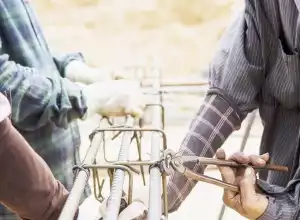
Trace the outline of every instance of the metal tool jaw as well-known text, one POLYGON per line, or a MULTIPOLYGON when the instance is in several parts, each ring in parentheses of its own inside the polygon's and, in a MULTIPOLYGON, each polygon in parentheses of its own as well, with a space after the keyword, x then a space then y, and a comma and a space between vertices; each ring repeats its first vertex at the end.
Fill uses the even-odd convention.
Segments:
POLYGON ((239 192, 239 190, 237 186, 230 184, 214 178, 200 174, 196 173, 189 169, 184 166, 183 163, 188 162, 200 162, 200 158, 196 156, 190 156, 192 155, 184 156, 178 155, 171 150, 168 149, 164 151, 163 156, 160 162, 160 167, 161 171, 165 173, 165 175, 171 175, 174 171, 178 172, 187 178, 197 181, 200 181, 212 184, 235 192, 239 192))
POLYGON ((183 161, 181 158, 181 156, 176 156, 176 153, 172 150, 168 149, 164 151, 161 161, 161 169, 166 175, 170 175, 175 171, 180 173, 183 174, 185 173, 186 169, 183 165, 183 161))

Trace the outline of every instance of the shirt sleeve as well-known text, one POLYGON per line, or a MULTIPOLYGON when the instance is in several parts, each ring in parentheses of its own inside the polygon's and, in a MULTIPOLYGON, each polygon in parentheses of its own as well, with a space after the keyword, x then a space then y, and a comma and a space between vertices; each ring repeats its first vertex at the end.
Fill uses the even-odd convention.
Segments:
POLYGON ((53 220, 57 219, 64 205, 68 195, 67 191, 61 183, 55 179, 50 169, 40 156, 39 157, 12 125, 9 119, 7 118, 0 123, 0 166, 4 169, 1 171, 0 186, 0 201, 23 219, 36 219, 53 220))
POLYGON ((82 53, 71 53, 65 54, 53 53, 53 56, 52 56, 57 68, 60 73, 61 76, 64 77, 65 77, 65 71, 66 67, 70 62, 75 60, 85 62, 84 55, 83 57, 82 53))
POLYGON ((54 123, 59 127, 66 128, 71 120, 83 117, 87 109, 84 96, 79 86, 73 83, 69 80, 58 76, 58 77, 49 78, 41 74, 34 68, 30 68, 22 66, 10 60, 8 54, 2 54, 0 57, 0 91, 5 92, 10 95, 12 110, 11 118, 15 126, 23 130, 30 131, 34 130, 50 122, 50 121, 54 123))
MULTIPOLYGON (((217 149, 220 147, 233 131, 239 129, 243 120, 249 112, 257 108, 258 104, 256 99, 262 85, 264 78, 263 64, 261 52, 261 46, 259 34, 257 30, 257 23, 255 17, 255 8, 252 1, 246 1, 245 9, 234 21, 226 31, 221 40, 215 56, 210 65, 209 73, 210 79, 210 88, 204 102, 200 108, 198 113, 193 120, 189 129, 182 143, 179 151, 181 155, 194 155, 206 157, 212 157, 217 149)), ((190 180, 175 172, 171 177, 168 183, 168 202, 169 212, 176 211, 191 191, 197 182, 190 180)), ((185 164, 187 168, 199 173, 204 173, 204 167, 192 162, 185 164)))
POLYGON ((265 220, 294 219, 298 219, 300 216, 300 204, 299 200, 300 190, 300 180, 295 180, 291 181, 286 188, 268 184, 268 183, 262 180, 256 180, 259 187, 268 198, 269 202, 266 210, 263 215, 258 218, 258 220, 265 220))

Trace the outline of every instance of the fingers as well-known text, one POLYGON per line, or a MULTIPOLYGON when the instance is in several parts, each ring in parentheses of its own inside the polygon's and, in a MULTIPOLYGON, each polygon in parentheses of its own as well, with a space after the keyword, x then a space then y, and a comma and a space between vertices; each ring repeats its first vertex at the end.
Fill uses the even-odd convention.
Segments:
POLYGON ((241 152, 237 152, 233 154, 227 159, 232 160, 238 163, 246 164, 250 164, 256 166, 265 166, 267 162, 269 159, 269 155, 268 153, 258 156, 260 155, 250 155, 248 156, 241 152))
POLYGON ((220 148, 218 149, 217 150, 215 156, 215 158, 223 160, 226 159, 226 155, 224 149, 220 148))
MULTIPOLYGON (((218 168, 221 174, 222 180, 228 183, 235 184, 236 180, 235 169, 228 167, 224 167, 218 166, 218 168)), ((223 199, 224 203, 227 205, 231 204, 232 203, 231 199, 235 197, 237 193, 228 190, 224 190, 223 199)), ((220 159, 224 159, 226 158, 226 154, 224 150, 220 148, 216 151, 215 158, 220 159)))
POLYGON ((269 153, 264 153, 266 154, 260 155, 260 158, 264 160, 266 162, 268 162, 270 158, 269 153))
POLYGON ((237 152, 228 157, 228 160, 232 160, 238 163, 245 164, 251 163, 250 162, 250 157, 245 155, 243 152, 237 152))

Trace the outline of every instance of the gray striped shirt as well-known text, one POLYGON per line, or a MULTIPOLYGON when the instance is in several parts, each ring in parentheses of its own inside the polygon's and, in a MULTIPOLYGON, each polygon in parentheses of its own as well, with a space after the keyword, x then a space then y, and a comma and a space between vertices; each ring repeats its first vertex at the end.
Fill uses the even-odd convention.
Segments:
MULTIPOLYGON (((237 130, 248 113, 258 108, 264 127, 260 149, 260 153, 270 152, 271 162, 288 166, 289 173, 274 172, 262 173, 258 182, 262 189, 269 197, 269 205, 261 220, 280 219, 300 219, 299 209, 300 191, 299 144, 300 112, 300 22, 300 0, 246 0, 244 11, 225 33, 221 40, 220 48, 216 52, 215 56, 210 65, 210 89, 197 115, 193 120, 184 140, 181 145, 180 152, 185 155, 194 155, 212 157, 216 151, 234 130, 237 130)), ((196 183, 174 172, 168 184, 169 208, 171 212, 176 210, 188 195, 196 183)), ((201 174, 205 168, 193 163, 187 163, 187 167, 201 174)))

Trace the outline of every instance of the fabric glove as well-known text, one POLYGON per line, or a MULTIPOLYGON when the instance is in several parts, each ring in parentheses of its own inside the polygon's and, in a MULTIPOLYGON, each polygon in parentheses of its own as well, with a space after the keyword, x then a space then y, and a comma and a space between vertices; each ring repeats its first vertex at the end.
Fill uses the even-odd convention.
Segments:
MULTIPOLYGON (((115 71, 109 69, 101 68, 94 68, 89 66, 83 62, 79 61, 71 61, 67 66, 65 70, 65 77, 71 80, 71 81, 86 84, 86 85, 98 82, 110 80, 115 79, 122 79, 123 77, 115 71)), ((116 71, 119 72, 121 71, 116 71)))
POLYGON ((91 195, 83 201, 83 203, 79 206, 79 210, 77 220, 98 220, 102 218, 103 216, 100 211, 103 204, 96 200, 93 195, 91 195))
POLYGON ((100 82, 88 85, 81 85, 83 93, 86 97, 88 109, 87 112, 86 117, 89 117, 95 114, 99 114, 103 116, 113 117, 130 115, 134 117, 141 117, 145 106, 143 96, 139 83, 137 82, 125 80, 108 80, 110 81, 100 82))

